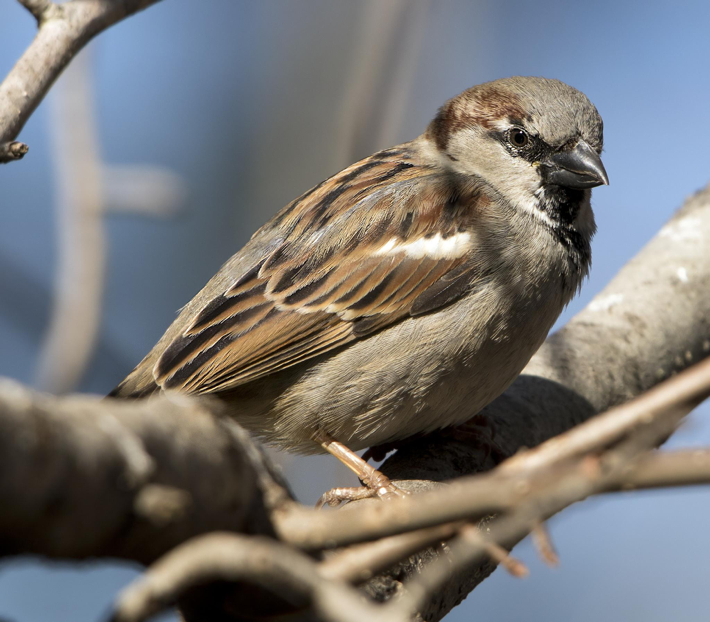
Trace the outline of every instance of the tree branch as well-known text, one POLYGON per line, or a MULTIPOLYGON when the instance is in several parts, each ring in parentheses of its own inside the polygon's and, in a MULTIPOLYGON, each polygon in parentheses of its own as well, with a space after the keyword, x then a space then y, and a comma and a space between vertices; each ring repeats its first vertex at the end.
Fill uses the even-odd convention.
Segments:
POLYGON ((52 16, 56 16, 60 11, 60 7, 49 0, 17 0, 35 17, 40 27, 44 20, 52 16))
POLYGON ((171 395, 145 401, 98 400, 87 397, 57 398, 36 394, 11 381, 2 380, 0 388, 0 555, 31 553, 60 558, 116 557, 149 563, 192 536, 216 530, 270 534, 269 507, 279 503, 288 495, 275 481, 269 466, 243 430, 229 420, 210 413, 219 413, 219 405, 171 395))
MULTIPOLYGON (((359 580, 447 537, 447 533, 459 530, 466 523, 449 521, 482 518, 494 512, 507 515, 486 524, 486 530, 498 534, 493 543, 469 525, 449 544, 451 554, 435 561, 407 585, 402 607, 414 611, 451 578, 453 573, 486 556, 520 574, 519 566, 498 549, 490 548, 496 543, 512 545, 534 528, 540 531, 541 521, 577 501, 598 493, 659 485, 687 485, 710 482, 710 451, 686 451, 637 457, 667 437, 679 420, 710 392, 710 358, 637 398, 509 460, 489 474, 462 478, 443 488, 386 504, 371 504, 342 513, 316 514, 308 525, 308 540, 300 544, 316 547, 312 537, 319 538, 318 547, 337 545, 342 540, 379 532, 393 533, 425 527, 412 533, 388 538, 366 545, 352 547, 327 559, 323 565, 328 574, 359 580), (499 507, 492 509, 490 493, 495 493, 499 507)), ((304 523, 303 509, 277 518, 277 528, 292 538, 299 535, 298 522, 304 523), (289 518, 296 518, 297 525, 289 525, 289 518)))
POLYGON ((440 556, 407 585, 407 593, 400 601, 391 603, 389 607, 393 612, 418 612, 441 587, 486 555, 497 562, 487 549, 486 540, 510 548, 551 516, 574 503, 618 485, 632 464, 640 457, 666 439, 680 421, 710 389, 710 358, 638 398, 629 404, 612 410, 503 464, 495 473, 504 478, 511 473, 526 477, 519 484, 529 491, 509 514, 487 522, 485 531, 491 535, 472 539, 469 533, 462 532, 450 542, 448 554, 440 556), (649 408, 645 417, 632 423, 630 415, 644 404, 649 408), (609 422, 620 422, 618 434, 602 439, 612 426, 609 422), (585 455, 578 452, 580 440, 586 441, 585 455), (602 452, 600 442, 611 447, 602 452), (598 443, 591 441, 596 436, 598 443))
POLYGON ((90 57, 87 50, 75 59, 54 91, 54 98, 49 102, 52 119, 50 134, 53 151, 53 165, 55 176, 58 240, 58 252, 51 314, 37 364, 37 387, 55 394, 73 390, 81 380, 95 351, 100 330, 105 277, 106 250, 103 181, 98 135, 94 111, 90 57))
POLYGON ((682 450, 670 452, 658 452, 650 454, 638 460, 635 464, 631 465, 626 473, 620 474, 618 478, 611 478, 607 485, 607 492, 620 491, 639 490, 675 486, 689 486, 710 483, 710 450, 706 449, 682 450))
POLYGON ((20 148, 11 145, 29 118, 68 63, 94 36, 123 19, 155 3, 160 0, 72 0, 61 5, 43 0, 20 0, 38 21, 39 29, 36 37, 0 85, 0 163, 5 163, 21 158, 28 149, 19 142, 20 148))
POLYGON ((408 617, 403 613, 383 610, 361 598, 359 594, 342 581, 322 575, 317 564, 302 553, 266 538, 248 538, 231 534, 211 534, 193 540, 175 549, 150 568, 147 573, 124 591, 119 600, 112 622, 138 622, 175 604, 181 596, 196 586, 222 581, 243 582, 260 587, 299 610, 312 606, 319 619, 337 622, 408 622, 408 617))
POLYGON ((16 160, 22 159, 29 149, 29 148, 26 144, 19 142, 8 142, 0 144, 0 163, 4 163, 16 160))

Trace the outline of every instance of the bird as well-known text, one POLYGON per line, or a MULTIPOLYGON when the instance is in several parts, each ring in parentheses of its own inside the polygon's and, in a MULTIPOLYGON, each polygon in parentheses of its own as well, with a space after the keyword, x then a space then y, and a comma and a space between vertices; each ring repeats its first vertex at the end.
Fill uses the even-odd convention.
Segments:
POLYGON ((476 85, 446 102, 419 138, 380 151, 340 171, 296 198, 260 228, 181 311, 159 342, 109 396, 138 399, 166 390, 221 399, 234 419, 266 443, 300 454, 331 452, 354 471, 366 486, 324 497, 330 505, 345 498, 402 493, 388 479, 354 452, 463 423, 502 393, 522 371, 587 276, 591 265, 591 243, 596 227, 590 201, 592 188, 610 183, 602 161, 603 122, 596 108, 582 92, 555 79, 516 76, 476 85))

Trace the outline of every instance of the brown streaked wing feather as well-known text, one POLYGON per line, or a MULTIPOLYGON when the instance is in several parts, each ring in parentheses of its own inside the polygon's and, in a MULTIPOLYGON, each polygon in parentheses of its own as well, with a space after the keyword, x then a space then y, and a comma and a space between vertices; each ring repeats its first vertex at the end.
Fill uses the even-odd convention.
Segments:
POLYGON ((195 393, 220 392, 287 368, 371 334, 407 316, 432 310, 461 296, 467 289, 472 275, 464 255, 444 258, 412 257, 403 252, 377 255, 374 251, 394 238, 406 241, 438 233, 445 237, 470 226, 476 211, 469 204, 459 207, 458 195, 452 198, 451 181, 425 166, 407 160, 405 148, 384 151, 354 165, 297 199, 264 227, 283 241, 275 248, 271 245, 257 264, 242 275, 236 275, 233 287, 212 299, 193 320, 186 331, 166 349, 153 370, 157 383, 166 388, 176 388, 195 393))
POLYGON ((387 307, 386 312, 391 313, 393 309, 400 308, 406 308, 409 314, 413 302, 416 298, 426 292, 428 288, 455 266, 460 264, 462 261, 450 260, 422 260, 422 266, 425 270, 424 276, 410 289, 404 288, 399 296, 396 300, 392 300, 387 307))
MULTIPOLYGON (((354 339, 350 326, 343 322, 338 323, 323 330, 307 339, 302 339, 295 341, 293 346, 281 350, 275 355, 244 368, 240 366, 231 374, 221 367, 219 374, 213 374, 213 379, 200 386, 200 392, 215 392, 229 389, 254 379, 268 375, 317 356, 354 339)), ((215 361, 215 365, 219 367, 220 361, 215 361)))
POLYGON ((424 289, 424 291, 418 292, 410 307, 410 315, 415 316, 430 312, 454 301, 472 288, 472 282, 477 289, 482 287, 489 281, 485 275, 480 274, 480 268, 465 263, 447 273, 424 289))

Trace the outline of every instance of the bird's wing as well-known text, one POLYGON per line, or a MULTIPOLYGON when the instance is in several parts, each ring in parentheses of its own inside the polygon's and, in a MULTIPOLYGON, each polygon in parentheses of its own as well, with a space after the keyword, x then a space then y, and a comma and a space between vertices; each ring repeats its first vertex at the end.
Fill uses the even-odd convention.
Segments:
POLYGON ((476 211, 476 203, 486 204, 486 196, 469 192, 465 201, 454 190, 455 184, 434 169, 414 163, 401 149, 382 152, 351 166, 293 202, 254 235, 265 239, 263 256, 244 273, 236 275, 230 287, 213 298, 186 324, 187 328, 167 346, 154 367, 154 377, 159 385, 195 393, 221 392, 297 364, 371 334, 403 318, 432 311, 461 297, 475 280, 485 278, 470 260, 473 238, 468 226, 476 211))

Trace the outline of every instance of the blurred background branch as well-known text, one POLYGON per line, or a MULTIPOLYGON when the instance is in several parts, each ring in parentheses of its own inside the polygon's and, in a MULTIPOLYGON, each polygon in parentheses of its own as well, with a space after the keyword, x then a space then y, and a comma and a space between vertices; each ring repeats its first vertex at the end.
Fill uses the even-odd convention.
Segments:
POLYGON ((174 216, 184 203, 187 193, 186 184, 180 176, 166 168, 146 165, 121 166, 104 164, 100 151, 99 131, 95 113, 91 48, 87 48, 67 68, 50 96, 51 112, 50 133, 52 140, 58 219, 58 257, 54 287, 52 311, 38 365, 37 384, 39 388, 55 393, 65 393, 77 387, 94 355, 99 340, 105 282, 106 241, 104 220, 107 213, 126 214, 163 218, 174 216))
POLYGON ((419 55, 423 42, 427 14, 430 9, 430 0, 364 0, 359 11, 355 42, 345 91, 339 114, 336 161, 341 169, 377 150, 395 144, 398 140, 408 99, 412 91, 419 55))
POLYGON ((94 352, 101 320, 106 256, 104 224, 104 196, 102 170, 93 100, 90 57, 86 49, 66 70, 50 99, 52 116, 50 124, 54 155, 59 253, 54 284, 54 295, 51 317, 38 365, 38 387, 54 393, 64 393, 76 387, 94 352))
POLYGON ((162 219, 177 216, 185 204, 188 192, 185 179, 167 167, 147 164, 135 165, 103 164, 102 171, 105 209, 108 214, 124 215, 131 214, 162 219))

